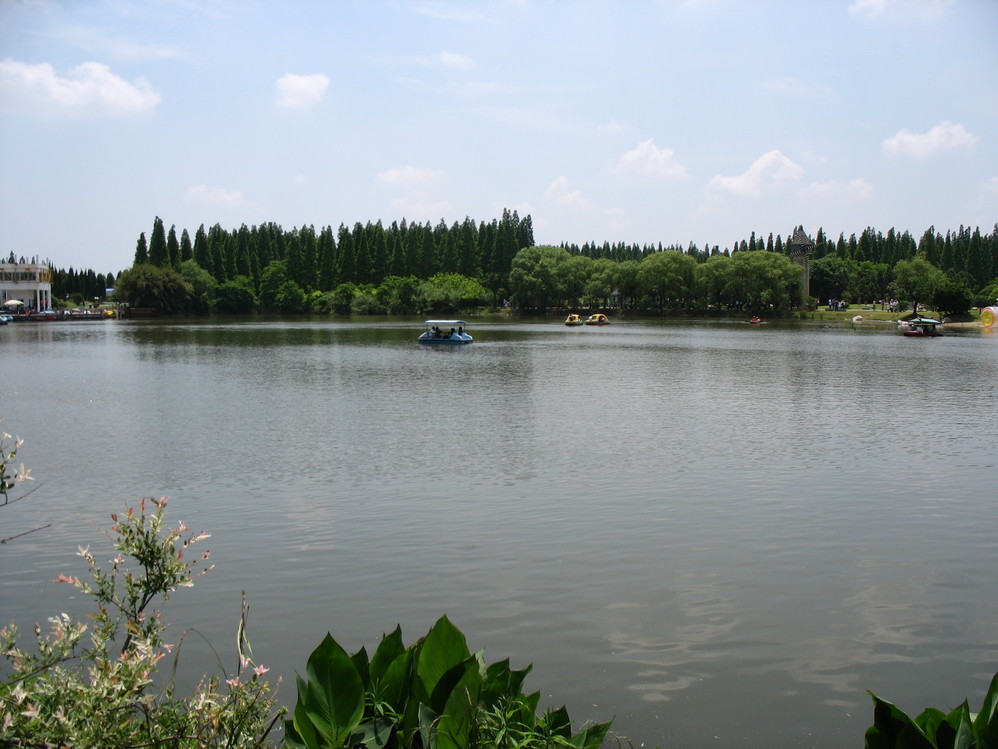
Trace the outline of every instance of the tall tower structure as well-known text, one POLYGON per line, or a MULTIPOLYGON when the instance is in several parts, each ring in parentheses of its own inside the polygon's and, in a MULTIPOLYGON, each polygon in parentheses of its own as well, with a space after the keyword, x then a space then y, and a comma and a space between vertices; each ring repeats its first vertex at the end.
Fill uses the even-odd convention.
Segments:
POLYGON ((814 242, 805 234, 802 226, 798 226, 794 230, 788 246, 788 255, 802 267, 802 277, 801 286, 802 304, 807 305, 810 294, 810 262, 815 246, 814 242))

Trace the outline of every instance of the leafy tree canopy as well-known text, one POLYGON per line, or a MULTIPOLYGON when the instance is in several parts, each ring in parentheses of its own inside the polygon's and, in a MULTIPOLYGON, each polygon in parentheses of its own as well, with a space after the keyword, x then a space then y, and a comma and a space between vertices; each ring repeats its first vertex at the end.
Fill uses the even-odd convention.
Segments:
POLYGON ((912 260, 902 260, 895 265, 893 286, 900 296, 910 301, 913 312, 917 312, 919 302, 926 302, 932 299, 937 289, 941 287, 945 280, 944 274, 925 258, 920 256, 912 260))
POLYGON ((132 307, 153 309, 162 314, 174 314, 184 311, 193 290, 178 272, 170 268, 146 264, 135 266, 121 273, 117 281, 115 296, 132 307))

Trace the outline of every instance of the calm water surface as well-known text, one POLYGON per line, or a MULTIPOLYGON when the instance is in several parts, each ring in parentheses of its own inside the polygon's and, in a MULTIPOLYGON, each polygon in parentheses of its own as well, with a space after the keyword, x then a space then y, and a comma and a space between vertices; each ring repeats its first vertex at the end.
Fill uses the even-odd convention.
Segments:
POLYGON ((640 747, 858 747, 873 715, 868 688, 912 711, 969 700, 976 711, 998 661, 998 335, 974 333, 907 341, 891 327, 618 322, 604 329, 568 329, 556 322, 485 322, 473 326, 474 345, 446 350, 418 346, 413 320, 388 322, 94 323, 19 324, 0 329, 0 412, 4 429, 27 439, 20 455, 37 477, 35 494, 0 514, 3 536, 46 522, 52 526, 0 548, 0 620, 28 623, 84 604, 51 580, 58 572, 82 573, 77 544, 100 546, 109 514, 142 496, 169 496, 171 518, 210 532, 215 570, 167 604, 175 633, 196 625, 183 644, 192 679, 218 655, 231 668, 241 589, 248 593, 254 654, 284 680, 283 701, 294 704, 293 675, 328 630, 351 652, 400 624, 409 643, 446 612, 490 662, 511 656, 513 667, 535 664, 526 687, 542 691, 542 705, 565 705, 578 721, 615 718, 614 730, 640 747))

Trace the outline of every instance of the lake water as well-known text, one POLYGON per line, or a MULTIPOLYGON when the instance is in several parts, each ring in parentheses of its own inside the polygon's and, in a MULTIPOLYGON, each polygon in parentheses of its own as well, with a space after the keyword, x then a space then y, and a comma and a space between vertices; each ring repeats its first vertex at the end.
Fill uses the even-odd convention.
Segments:
POLYGON ((867 688, 909 710, 980 703, 998 659, 998 336, 977 332, 910 341, 885 324, 616 322, 605 328, 567 328, 558 321, 494 321, 473 324, 474 345, 444 349, 417 345, 418 321, 92 322, 12 325, 0 329, 0 412, 4 430, 26 438, 20 456, 36 477, 34 494, 0 513, 3 536, 49 522, 51 526, 0 547, 0 620, 28 623, 83 605, 54 576, 85 572, 76 544, 101 548, 110 513, 143 496, 169 496, 169 518, 209 532, 215 570, 166 604, 174 638, 191 625, 181 660, 193 672, 212 667, 213 649, 232 667, 241 589, 250 600, 249 630, 256 659, 284 677, 282 700, 294 704, 294 674, 328 630, 351 652, 399 624, 409 644, 445 612, 489 662, 511 657, 514 668, 534 663, 527 689, 542 691, 541 706, 566 705, 576 721, 615 719, 614 731, 645 747, 858 747, 873 715, 867 688))

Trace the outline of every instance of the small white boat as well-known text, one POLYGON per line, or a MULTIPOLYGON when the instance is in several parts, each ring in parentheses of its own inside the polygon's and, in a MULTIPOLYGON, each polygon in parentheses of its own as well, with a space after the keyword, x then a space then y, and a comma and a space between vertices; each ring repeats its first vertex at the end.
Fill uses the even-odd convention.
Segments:
POLYGON ((470 343, 475 339, 465 331, 468 322, 461 320, 425 320, 426 330, 416 339, 420 344, 456 345, 470 343))

